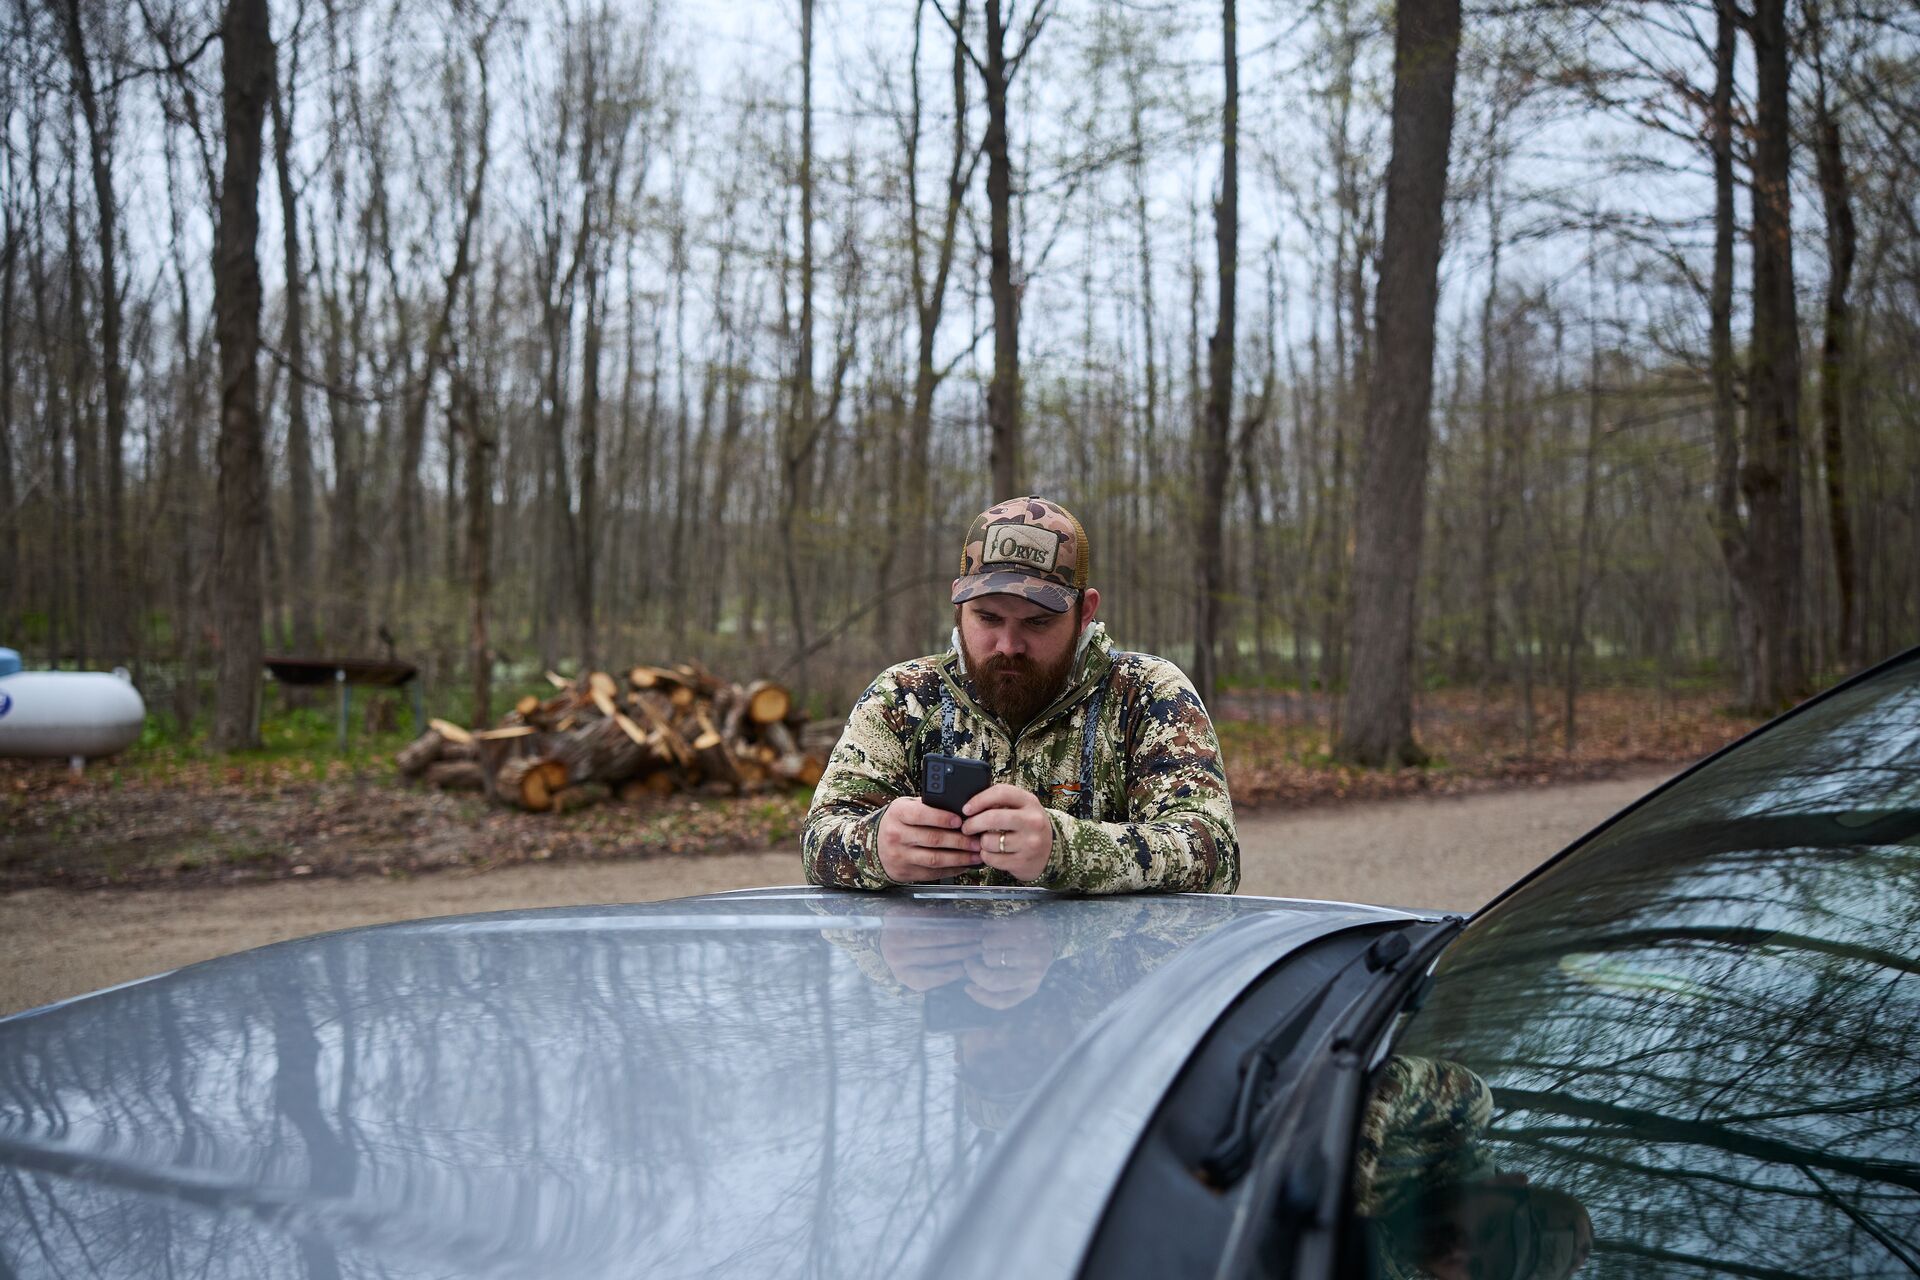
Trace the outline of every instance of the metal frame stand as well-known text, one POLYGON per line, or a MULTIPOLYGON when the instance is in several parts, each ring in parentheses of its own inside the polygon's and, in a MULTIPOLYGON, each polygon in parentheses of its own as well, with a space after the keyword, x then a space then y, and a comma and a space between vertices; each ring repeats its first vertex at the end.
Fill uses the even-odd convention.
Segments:
POLYGON ((343 755, 347 750, 351 701, 351 687, 347 682, 345 669, 336 669, 334 678, 338 692, 338 724, 337 751, 343 755))

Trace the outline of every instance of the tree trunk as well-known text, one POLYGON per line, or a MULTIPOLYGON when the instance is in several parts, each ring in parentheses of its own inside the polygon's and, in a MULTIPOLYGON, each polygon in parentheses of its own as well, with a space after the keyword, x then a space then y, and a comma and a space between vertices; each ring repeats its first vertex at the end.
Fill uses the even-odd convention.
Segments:
POLYGON ((224 159, 215 263, 215 310, 221 374, 221 413, 218 451, 220 535, 216 592, 221 645, 214 737, 215 746, 231 751, 256 745, 261 676, 261 553, 268 512, 264 444, 257 399, 261 287, 256 250, 262 125, 272 88, 273 54, 266 0, 230 0, 222 22, 224 159))
POLYGON ((493 659, 489 630, 489 601, 491 585, 491 561, 492 477, 496 440, 481 429, 477 398, 464 375, 456 371, 453 390, 457 424, 466 442, 465 498, 466 506, 466 568, 469 590, 469 655, 472 703, 469 719, 473 725, 491 724, 491 674, 493 659))
POLYGON ((1799 342, 1792 265, 1790 114, 1790 76, 1786 0, 1757 0, 1750 21, 1757 62, 1753 155, 1753 330, 1746 459, 1739 476, 1749 515, 1749 567, 1760 647, 1756 710, 1772 711, 1802 693, 1806 682, 1802 590, 1802 537, 1799 404, 1799 342))
POLYGON ((988 501, 998 502, 1021 494, 1023 472, 1019 460, 1021 401, 1018 330, 1020 303, 1014 279, 1011 240, 1011 201, 1012 179, 1007 122, 1010 74, 1005 47, 1006 29, 1001 0, 985 0, 986 42, 984 76, 988 120, 983 142, 988 162, 987 186, 990 224, 989 283, 993 316, 995 364, 987 398, 992 493, 988 501))
MULTIPOLYGON (((1279 391, 1277 346, 1280 320, 1276 303, 1276 250, 1270 243, 1266 265, 1266 311, 1264 331, 1265 352, 1262 385, 1256 404, 1243 420, 1236 447, 1249 509, 1248 551, 1253 599, 1253 619, 1256 665, 1263 690, 1270 673, 1270 628, 1274 614, 1272 584, 1273 568, 1266 509, 1266 485, 1262 477, 1260 454, 1279 391)), ((1284 459, 1275 459, 1276 474, 1284 470, 1284 459)), ((1282 489, 1280 519, 1284 519, 1284 493, 1282 489)))
POLYGON ((68 543, 71 550, 70 584, 73 594, 73 636, 77 644, 76 659, 84 667, 99 650, 95 612, 100 594, 94 572, 103 567, 104 555, 98 541, 101 501, 93 398, 90 392, 90 367, 85 300, 87 293, 78 221, 77 152, 70 152, 66 200, 67 329, 64 371, 68 381, 68 426, 73 458, 72 487, 62 509, 68 520, 68 543))
MULTIPOLYGON (((916 38, 907 165, 910 249, 915 295, 916 359, 901 496, 902 537, 906 538, 911 577, 930 571, 935 564, 930 518, 933 506, 931 441, 934 401, 944 374, 935 363, 937 343, 957 241, 957 233, 968 177, 966 62, 965 44, 956 33, 951 63, 953 132, 940 229, 931 272, 926 269, 918 191, 918 158, 921 102, 917 52, 922 4, 916 4, 916 38)), ((902 608, 893 610, 896 619, 895 644, 902 656, 918 652, 926 637, 925 619, 921 610, 902 608)), ((966 0, 958 0, 953 21, 964 30, 967 9, 966 0)))
POLYGON ((812 438, 816 434, 814 370, 814 308, 812 98, 813 0, 801 0, 802 104, 798 182, 800 249, 800 310, 792 389, 789 401, 789 424, 782 450, 781 531, 790 623, 800 688, 808 688, 806 657, 809 647, 801 572, 800 519, 810 505, 805 492, 812 438))
POLYGON ((1219 632, 1222 612, 1225 513, 1230 462, 1230 434, 1233 399, 1237 249, 1237 125, 1238 95, 1235 0, 1223 0, 1224 82, 1220 194, 1214 208, 1218 281, 1216 325, 1208 343, 1208 381, 1201 463, 1201 493, 1198 536, 1201 581, 1197 600, 1193 681, 1203 703, 1213 704, 1217 690, 1219 632))
POLYGON ((5 526, 0 535, 0 562, 10 567, 8 572, 0 577, 0 634, 16 635, 16 612, 18 608, 20 551, 18 493, 13 452, 13 402, 16 370, 14 344, 14 285, 23 236, 16 231, 13 203, 4 204, 4 231, 0 235, 0 522, 5 526))
MULTIPOLYGON (((1854 267, 1857 233, 1840 127, 1830 108, 1824 66, 1817 62, 1816 137, 1816 171, 1825 213, 1828 262, 1819 404, 1822 427, 1824 477, 1829 535, 1833 550, 1838 601, 1839 657, 1847 671, 1860 666, 1862 647, 1856 607, 1857 571, 1846 469, 1845 433, 1849 383, 1852 379, 1852 323, 1849 291, 1854 267)), ((1809 22, 1818 29, 1818 6, 1809 5, 1809 22)))
POLYGON ((297 62, 292 62, 272 98, 275 171, 282 210, 285 287, 283 346, 289 368, 287 450, 291 523, 288 546, 293 648, 311 655, 319 647, 315 597, 314 500, 310 434, 307 412, 307 366, 304 343, 304 282, 300 252, 298 202, 291 175, 291 134, 294 115, 293 84, 297 76, 297 62))
POLYGON ((1581 502, 1569 623, 1564 649, 1563 710, 1563 751, 1570 756, 1578 749, 1578 700, 1581 675, 1580 661, 1586 644, 1585 627, 1590 590, 1593 531, 1596 516, 1598 448, 1600 433, 1601 396, 1597 275, 1599 213, 1595 209, 1590 227, 1589 280, 1588 296, 1595 313, 1590 316, 1586 438, 1582 460, 1581 502))
POLYGON ((350 652, 357 648, 367 632, 364 595, 363 550, 367 544, 361 517, 361 482, 364 435, 363 410, 350 398, 350 380, 358 367, 359 311, 354 299, 323 294, 328 314, 327 345, 324 361, 328 385, 326 400, 333 459, 334 482, 329 514, 329 604, 326 630, 330 647, 350 652), (357 318, 351 321, 346 318, 349 311, 357 318))
POLYGON ((1503 234, 1500 194, 1501 154, 1500 126, 1504 116, 1495 103, 1490 111, 1486 142, 1488 153, 1485 199, 1489 248, 1486 291, 1480 319, 1480 361, 1479 365, 1480 435, 1478 454, 1480 544, 1478 549, 1479 627, 1476 681, 1483 708, 1496 668, 1499 543, 1505 515, 1505 492, 1499 481, 1500 466, 1499 429, 1494 409, 1496 401, 1493 376, 1503 234))
POLYGON ((1735 221, 1734 182, 1733 98, 1739 22, 1734 0, 1716 0, 1715 84, 1708 123, 1715 192, 1713 267, 1709 296, 1709 368, 1715 453, 1713 526, 1727 570, 1739 681, 1739 703, 1745 707, 1758 706, 1761 663, 1756 601, 1752 595, 1749 540, 1739 509, 1740 445, 1732 324, 1735 221))
POLYGON ((124 523, 124 447, 126 427, 126 369, 121 353, 121 303, 117 267, 117 214, 113 183, 113 131, 111 102, 102 103, 96 88, 82 24, 79 0, 67 0, 64 12, 67 51, 88 137, 90 168, 97 209, 96 242, 100 266, 101 329, 100 340, 105 416, 105 541, 103 570, 107 578, 110 622, 104 638, 113 660, 130 660, 138 644, 137 628, 126 620, 140 616, 139 604, 131 597, 124 523))
POLYGON ((596 543, 598 532, 599 423, 601 404, 600 371, 602 345, 604 299, 597 250, 590 248, 584 285, 585 316, 582 350, 582 388, 578 445, 580 504, 578 544, 574 564, 574 602, 581 665, 590 669, 596 664, 596 543))
POLYGON ((1357 522, 1350 640, 1353 673, 1338 753, 1347 760, 1373 766, 1424 761, 1412 733, 1414 619, 1424 515, 1437 284, 1461 17, 1459 0, 1400 0, 1396 35, 1391 154, 1387 174, 1385 225, 1375 316, 1380 332, 1367 388, 1366 445, 1357 522))

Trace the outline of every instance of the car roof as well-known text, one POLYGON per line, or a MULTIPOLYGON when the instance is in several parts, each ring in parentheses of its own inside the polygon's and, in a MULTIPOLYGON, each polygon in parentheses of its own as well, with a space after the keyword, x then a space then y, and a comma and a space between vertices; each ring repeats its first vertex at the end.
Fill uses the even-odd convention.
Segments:
POLYGON ((1076 900, 1033 891, 942 888, 872 896, 799 888, 759 890, 648 904, 497 913, 349 930, 261 948, 0 1021, 0 1256, 95 1274, 340 1275, 914 1274, 985 1274, 1016 1256, 1022 1275, 1069 1274, 1134 1142, 1193 1046, 1246 984, 1305 941, 1397 914, 1344 904, 1191 894, 1076 900))

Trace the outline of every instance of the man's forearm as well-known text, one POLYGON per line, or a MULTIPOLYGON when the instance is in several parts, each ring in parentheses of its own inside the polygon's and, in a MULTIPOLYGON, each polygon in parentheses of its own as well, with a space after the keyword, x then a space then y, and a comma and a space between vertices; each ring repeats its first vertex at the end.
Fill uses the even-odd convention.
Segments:
POLYGON ((1056 845, 1040 883, 1050 888, 1082 893, 1114 893, 1141 890, 1233 892, 1239 881, 1239 849, 1232 823, 1195 810, 1170 812, 1147 822, 1094 822, 1049 809, 1056 845))
POLYGON ((878 854, 878 828, 884 809, 831 811, 809 814, 802 837, 804 871, 809 884, 853 889, 874 890, 889 888, 892 883, 882 871, 878 854))

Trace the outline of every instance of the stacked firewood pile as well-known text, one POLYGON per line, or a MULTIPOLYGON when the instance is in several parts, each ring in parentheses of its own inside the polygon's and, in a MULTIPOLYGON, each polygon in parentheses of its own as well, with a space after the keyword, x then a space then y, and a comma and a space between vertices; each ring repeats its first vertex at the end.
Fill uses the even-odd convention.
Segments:
POLYGON ((621 680, 599 670, 571 679, 548 672, 556 693, 549 698, 526 697, 494 727, 470 730, 440 719, 395 757, 401 776, 443 789, 483 791, 494 802, 536 812, 561 812, 610 798, 629 800, 704 788, 733 794, 817 783, 829 743, 809 728, 787 689, 768 679, 744 685, 724 681, 696 663, 667 667, 635 666, 621 680))

